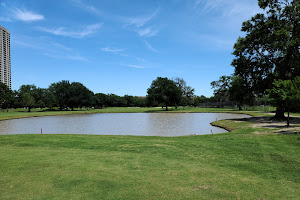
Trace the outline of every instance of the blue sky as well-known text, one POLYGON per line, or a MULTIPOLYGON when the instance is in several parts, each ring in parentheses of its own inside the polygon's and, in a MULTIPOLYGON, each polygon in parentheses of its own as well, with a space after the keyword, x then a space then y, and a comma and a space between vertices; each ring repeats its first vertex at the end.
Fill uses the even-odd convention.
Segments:
POLYGON ((64 80, 81 82, 93 92, 112 93, 122 96, 126 94, 140 96, 145 96, 152 81, 159 76, 171 78, 178 77, 182 78, 191 86, 195 88, 195 94, 200 95, 211 96, 213 92, 210 86, 210 82, 217 80, 220 76, 233 74, 234 69, 230 65, 232 59, 233 43, 244 33, 240 32, 242 22, 261 11, 257 5, 257 0, 114 0, 0 0, 0 24, 11 32, 12 89, 17 89, 23 84, 34 84, 39 87, 46 88, 52 83, 64 80))

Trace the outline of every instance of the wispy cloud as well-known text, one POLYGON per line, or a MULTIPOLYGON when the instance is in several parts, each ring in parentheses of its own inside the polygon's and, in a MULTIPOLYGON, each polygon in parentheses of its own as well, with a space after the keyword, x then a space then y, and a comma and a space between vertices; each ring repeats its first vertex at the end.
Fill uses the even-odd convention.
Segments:
POLYGON ((143 29, 138 30, 138 34, 142 37, 150 37, 155 36, 158 32, 158 30, 157 30, 152 27, 148 27, 143 29))
POLYGON ((200 11, 204 14, 205 14, 213 12, 219 14, 224 17, 237 16, 241 15, 246 16, 244 15, 252 16, 260 11, 259 6, 258 8, 257 3, 252 3, 255 1, 251 0, 242 0, 244 1, 236 0, 225 0, 227 1, 221 0, 208 0, 210 1, 204 0, 194 0, 194 8, 196 9, 200 9, 200 11))
POLYGON ((216 50, 221 51, 228 50, 232 50, 233 46, 236 41, 234 37, 229 37, 231 36, 225 37, 218 34, 200 34, 196 32, 188 32, 190 33, 186 33, 186 36, 193 44, 197 44, 200 48, 204 48, 208 50, 216 50))
POLYGON ((92 5, 82 1, 83 0, 72 0, 73 3, 75 3, 75 5, 83 9, 89 11, 87 12, 91 12, 96 14, 100 14, 100 12, 96 7, 92 5))
POLYGON ((140 65, 124 64, 119 64, 122 66, 126 66, 127 67, 140 69, 151 68, 149 67, 148 67, 140 65))
POLYGON ((159 30, 155 28, 154 29, 154 25, 150 26, 152 25, 149 26, 150 22, 159 14, 160 10, 160 8, 158 8, 151 13, 152 14, 147 15, 129 18, 124 18, 125 23, 123 27, 124 28, 126 28, 132 31, 137 33, 139 36, 144 37, 152 37, 158 34, 159 30))
POLYGON ((127 24, 125 25, 130 26, 132 26, 130 25, 134 26, 138 28, 143 26, 153 19, 159 12, 159 8, 157 8, 154 12, 149 15, 145 16, 136 17, 130 18, 127 19, 127 24))
POLYGON ((45 19, 43 15, 39 14, 29 11, 17 9, 13 11, 15 15, 15 18, 22 21, 29 22, 44 20, 45 19))
POLYGON ((84 28, 83 29, 74 31, 75 30, 69 30, 68 28, 64 27, 54 28, 54 29, 43 27, 38 27, 39 30, 50 33, 55 35, 64 36, 75 38, 83 38, 94 34, 102 27, 103 23, 97 23, 99 24, 95 24, 87 26, 84 28))
POLYGON ((43 55, 53 58, 60 59, 65 59, 79 61, 89 61, 86 58, 79 55, 66 55, 66 54, 64 55, 58 54, 44 53, 43 55))
POLYGON ((7 22, 11 22, 12 20, 10 18, 6 17, 0 17, 0 21, 7 22))
POLYGON ((116 52, 120 52, 124 51, 124 49, 114 48, 108 47, 104 47, 106 48, 101 48, 102 51, 106 52, 110 52, 115 53, 116 52))
POLYGON ((158 49, 157 51, 155 48, 153 48, 151 44, 145 40, 143 40, 144 43, 147 48, 152 51, 158 53, 158 49))
POLYGON ((37 38, 25 36, 15 36, 15 40, 12 40, 12 45, 15 45, 28 48, 37 51, 43 55, 49 57, 57 59, 63 59, 81 61, 89 61, 88 59, 80 55, 79 52, 72 48, 68 47, 64 45, 51 40, 48 39, 50 38, 42 38, 44 37, 37 38))

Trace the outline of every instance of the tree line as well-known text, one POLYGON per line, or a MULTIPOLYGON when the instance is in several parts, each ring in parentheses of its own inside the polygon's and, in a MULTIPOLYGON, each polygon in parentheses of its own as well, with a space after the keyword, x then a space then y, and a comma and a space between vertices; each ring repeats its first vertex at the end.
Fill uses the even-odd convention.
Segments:
POLYGON ((34 85, 22 85, 18 90, 14 91, 10 90, 5 84, 0 83, 0 108, 4 109, 13 108, 28 108, 28 112, 30 112, 32 108, 48 108, 50 109, 59 108, 59 110, 63 110, 67 109, 74 110, 74 108, 88 108, 92 107, 96 108, 111 107, 148 107, 159 106, 166 107, 167 111, 169 106, 175 106, 176 108, 179 106, 198 106, 198 104, 209 101, 209 99, 204 96, 198 96, 194 95, 194 89, 191 87, 186 85, 186 82, 181 78, 170 79, 159 77, 153 81, 150 87, 147 91, 147 97, 140 97, 128 95, 123 96, 119 96, 115 94, 94 93, 81 83, 77 82, 70 82, 66 80, 63 80, 59 82, 53 83, 47 88, 40 88, 34 85))
POLYGON ((52 83, 48 88, 40 88, 33 85, 22 85, 18 90, 14 91, 10 90, 4 83, 0 83, 0 106, 2 109, 11 108, 21 108, 25 107, 28 108, 28 112, 30 112, 31 108, 44 108, 46 107, 50 109, 57 107, 61 110, 78 108, 87 107, 85 108, 93 107, 97 108, 110 107, 132 107, 136 106, 141 107, 147 106, 147 99, 134 96, 126 95, 122 97, 117 95, 113 94, 94 93, 81 83, 77 82, 70 82, 66 80, 61 81, 56 83, 52 83))

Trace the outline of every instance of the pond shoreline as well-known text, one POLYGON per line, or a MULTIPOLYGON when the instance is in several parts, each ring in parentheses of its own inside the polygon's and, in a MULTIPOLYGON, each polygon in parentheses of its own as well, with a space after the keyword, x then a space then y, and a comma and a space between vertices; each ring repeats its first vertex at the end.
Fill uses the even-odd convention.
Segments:
POLYGON ((105 108, 103 109, 92 109, 88 110, 66 111, 31 111, 33 112, 18 111, 10 110, 10 112, 0 112, 0 121, 5 120, 24 118, 34 117, 53 116, 65 115, 82 114, 105 113, 221 113, 240 114, 244 114, 252 116, 257 116, 259 112, 251 111, 240 111, 236 110, 220 109, 211 108, 213 109, 207 108, 195 108, 183 110, 179 110, 174 109, 169 111, 166 111, 162 109, 154 108, 105 108))
POLYGON ((152 136, 161 136, 172 137, 194 135, 200 135, 214 133, 224 133, 228 131, 222 127, 213 126, 210 124, 216 120, 237 119, 252 117, 248 115, 232 113, 188 113, 155 113, 100 113, 69 115, 46 116, 43 118, 25 118, 17 120, 10 120, 6 122, 0 122, 1 130, 0 128, 1 134, 36 134, 40 133, 42 128, 44 134, 59 134, 57 133, 66 134, 114 135, 129 135, 152 136))

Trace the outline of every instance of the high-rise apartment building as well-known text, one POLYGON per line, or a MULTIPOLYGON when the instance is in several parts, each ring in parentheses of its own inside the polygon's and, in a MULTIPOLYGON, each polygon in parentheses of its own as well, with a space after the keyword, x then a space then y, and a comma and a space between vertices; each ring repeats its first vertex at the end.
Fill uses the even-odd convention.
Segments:
POLYGON ((4 83, 5 84, 11 89, 11 71, 10 52, 10 35, 9 31, 0 25, 0 82, 4 83))

